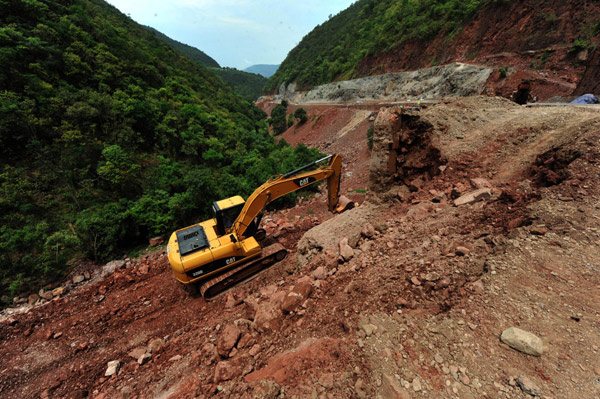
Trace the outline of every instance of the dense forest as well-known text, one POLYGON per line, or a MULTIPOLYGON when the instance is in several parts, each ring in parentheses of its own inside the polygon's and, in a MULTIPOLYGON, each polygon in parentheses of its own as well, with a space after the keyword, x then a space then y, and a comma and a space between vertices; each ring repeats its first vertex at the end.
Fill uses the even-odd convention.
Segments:
POLYGON ((410 40, 429 40, 441 32, 447 32, 450 39, 481 7, 493 2, 508 2, 512 0, 359 0, 309 33, 288 55, 266 87, 267 91, 275 90, 282 83, 297 82, 301 88, 309 88, 315 85, 351 78, 360 61, 366 56, 382 53, 410 40))
POLYGON ((222 79, 225 83, 229 84, 235 93, 250 101, 255 101, 262 95, 263 89, 268 80, 264 77, 258 74, 241 71, 235 68, 208 68, 214 73, 222 79))
POLYGON ((230 85, 234 92, 246 99, 250 101, 254 101, 260 96, 267 81, 265 77, 255 73, 250 73, 232 68, 222 67, 212 58, 197 48, 179 42, 150 27, 143 26, 155 36, 168 44, 175 49, 179 51, 189 58, 199 63, 208 68, 225 82, 230 85))
POLYGON ((303 146, 292 148, 284 142, 276 143, 269 134, 265 113, 238 96, 212 72, 178 52, 111 6, 100 0, 0 0, 0 291, 5 302, 14 294, 62 277, 70 265, 83 257, 103 262, 147 241, 148 237, 170 232, 208 216, 211 201, 237 194, 247 195, 271 175, 283 172, 315 159, 319 155, 303 146))

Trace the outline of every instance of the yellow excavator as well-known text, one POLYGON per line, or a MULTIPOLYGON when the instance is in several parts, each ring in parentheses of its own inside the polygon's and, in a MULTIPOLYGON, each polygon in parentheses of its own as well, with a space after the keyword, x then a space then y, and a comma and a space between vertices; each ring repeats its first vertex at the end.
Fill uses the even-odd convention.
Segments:
POLYGON ((187 287, 196 287, 200 284, 200 292, 205 299, 211 299, 235 285, 252 277, 273 264, 284 259, 287 254, 286 248, 277 243, 262 248, 259 243, 266 238, 266 231, 259 228, 263 210, 268 204, 284 195, 298 190, 320 181, 327 180, 328 192, 328 207, 331 212, 343 210, 349 206, 346 198, 338 208, 342 159, 337 155, 330 155, 283 175, 274 176, 252 193, 246 202, 240 195, 218 201, 213 203, 214 218, 176 231, 171 235, 167 248, 168 258, 176 279, 187 287), (317 169, 309 170, 321 164, 317 169))

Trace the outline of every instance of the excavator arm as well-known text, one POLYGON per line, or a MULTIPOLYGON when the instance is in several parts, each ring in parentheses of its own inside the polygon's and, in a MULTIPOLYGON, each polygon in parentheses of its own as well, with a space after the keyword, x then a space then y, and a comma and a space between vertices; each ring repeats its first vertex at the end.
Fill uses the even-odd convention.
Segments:
POLYGON ((330 211, 334 211, 338 203, 341 172, 341 158, 337 155, 330 155, 284 175, 275 176, 254 191, 247 200, 239 215, 232 225, 228 233, 235 233, 239 240, 243 237, 246 231, 253 221, 263 210, 268 204, 284 195, 298 190, 320 181, 327 180, 328 190, 328 206, 330 211), (311 168, 322 162, 329 160, 327 165, 319 167, 318 169, 306 172, 303 171, 311 168))

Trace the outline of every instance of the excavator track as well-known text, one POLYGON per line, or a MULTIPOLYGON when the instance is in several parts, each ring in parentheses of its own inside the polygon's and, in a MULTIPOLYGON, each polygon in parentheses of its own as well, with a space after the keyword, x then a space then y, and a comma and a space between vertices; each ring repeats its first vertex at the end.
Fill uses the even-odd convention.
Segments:
POLYGON ((213 299, 238 284, 250 280, 258 275, 259 273, 285 258, 287 254, 287 250, 280 244, 273 244, 262 249, 263 255, 259 258, 239 266, 207 282, 200 287, 200 292, 204 299, 208 301, 213 299))

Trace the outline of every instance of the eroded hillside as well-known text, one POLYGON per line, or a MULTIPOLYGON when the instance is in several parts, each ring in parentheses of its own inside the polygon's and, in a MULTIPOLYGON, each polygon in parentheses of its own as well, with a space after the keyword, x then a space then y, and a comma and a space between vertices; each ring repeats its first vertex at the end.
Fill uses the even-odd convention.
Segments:
POLYGON ((524 108, 499 98, 474 97, 448 100, 425 108, 386 108, 376 114, 360 115, 360 122, 339 137, 340 129, 318 129, 336 123, 340 114, 325 120, 332 110, 309 109, 309 119, 317 113, 322 118, 296 131, 308 144, 349 147, 338 143, 357 134, 348 152, 369 154, 362 130, 370 122, 376 127, 368 174, 364 173, 361 155, 345 165, 343 191, 368 186, 365 203, 338 216, 327 215, 323 192, 289 210, 268 215, 263 221, 271 240, 280 242, 293 253, 257 278, 210 302, 183 294, 172 278, 166 258, 160 249, 141 258, 108 265, 103 276, 91 269, 90 280, 65 285, 65 292, 52 299, 5 312, 0 331, 0 396, 8 398, 203 398, 465 398, 500 397, 597 398, 600 378, 598 296, 600 257, 600 184, 600 109, 593 107, 524 108), (532 356, 510 348, 498 338, 510 326, 535 334, 543 343, 541 356, 532 356), (121 362, 114 375, 105 377, 109 361, 121 362))
POLYGON ((361 0, 312 31, 289 54, 267 87, 273 94, 294 83, 300 91, 317 85, 355 78, 414 70, 457 62, 487 66, 495 71, 492 95, 508 96, 524 78, 530 80, 536 89, 540 99, 597 91, 598 55, 597 49, 600 32, 600 8, 597 2, 580 0, 518 1, 448 1, 404 2, 361 0))

